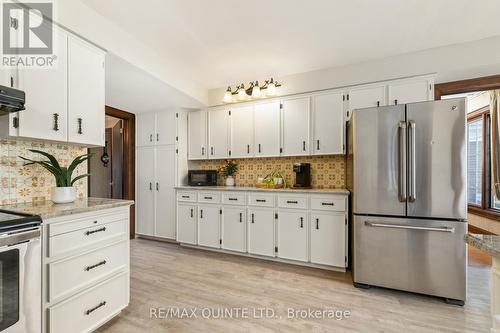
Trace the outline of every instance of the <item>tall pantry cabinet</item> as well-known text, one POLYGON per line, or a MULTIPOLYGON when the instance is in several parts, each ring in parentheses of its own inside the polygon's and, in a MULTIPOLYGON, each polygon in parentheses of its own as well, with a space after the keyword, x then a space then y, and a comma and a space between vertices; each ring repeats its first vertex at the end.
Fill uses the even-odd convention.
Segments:
POLYGON ((149 236, 170 239, 176 239, 175 206, 175 186, 183 181, 177 176, 187 174, 187 158, 181 156, 187 156, 187 147, 185 138, 187 134, 187 124, 186 113, 182 111, 166 111, 162 112, 139 114, 137 118, 136 149, 136 221, 137 225, 136 232, 139 236, 149 236))

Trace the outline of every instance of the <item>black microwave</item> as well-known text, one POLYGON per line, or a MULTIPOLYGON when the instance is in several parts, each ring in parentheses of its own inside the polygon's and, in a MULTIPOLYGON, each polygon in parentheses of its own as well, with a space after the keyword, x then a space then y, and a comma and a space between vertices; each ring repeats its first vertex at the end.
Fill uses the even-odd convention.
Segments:
POLYGON ((189 170, 188 173, 188 184, 191 186, 216 186, 217 184, 217 171, 213 170, 189 170))

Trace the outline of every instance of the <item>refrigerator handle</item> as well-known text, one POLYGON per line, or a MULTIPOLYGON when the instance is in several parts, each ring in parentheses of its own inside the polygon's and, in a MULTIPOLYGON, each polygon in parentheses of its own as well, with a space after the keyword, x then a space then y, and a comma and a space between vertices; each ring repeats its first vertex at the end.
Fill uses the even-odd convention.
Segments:
POLYGON ((407 176, 406 178, 407 172, 406 167, 407 163, 406 158, 407 160, 406 147, 407 147, 406 140, 406 131, 407 125, 405 121, 400 121, 398 131, 398 144, 399 148, 398 155, 399 153, 398 160, 398 174, 399 172, 398 178, 399 184, 398 188, 399 194, 398 194, 400 202, 405 202, 407 199, 406 195, 407 191, 406 187, 407 181, 407 176))
POLYGON ((416 148, 416 132, 415 127, 416 125, 414 121, 410 120, 409 123, 409 140, 410 138, 409 147, 410 152, 409 157, 410 161, 409 162, 409 175, 410 179, 409 184, 409 202, 415 202, 416 198, 416 148))

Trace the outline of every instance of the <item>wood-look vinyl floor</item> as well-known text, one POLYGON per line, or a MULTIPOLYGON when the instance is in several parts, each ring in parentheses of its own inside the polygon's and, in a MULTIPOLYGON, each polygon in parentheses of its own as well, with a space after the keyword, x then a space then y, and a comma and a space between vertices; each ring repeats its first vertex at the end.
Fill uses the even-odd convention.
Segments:
POLYGON ((174 244, 138 239, 131 241, 131 301, 129 306, 117 317, 101 328, 99 332, 117 333, 142 332, 343 332, 488 332, 491 325, 489 288, 490 282, 490 267, 485 265, 469 265, 468 299, 464 307, 445 304, 441 299, 390 290, 375 288, 361 290, 353 287, 350 273, 340 273, 205 251, 181 247, 174 244), (202 311, 198 310, 198 318, 170 319, 150 319, 150 307, 211 308, 259 308, 266 307, 275 310, 275 318, 229 319, 205 319, 201 317, 202 311), (341 320, 329 319, 287 319, 287 308, 298 309, 333 309, 350 311, 350 318, 341 320))

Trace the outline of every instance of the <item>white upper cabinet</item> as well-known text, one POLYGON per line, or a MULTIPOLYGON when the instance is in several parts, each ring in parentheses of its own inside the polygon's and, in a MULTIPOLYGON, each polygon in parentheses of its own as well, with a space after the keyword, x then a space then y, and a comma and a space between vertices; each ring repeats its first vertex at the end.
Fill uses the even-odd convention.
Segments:
POLYGON ((206 145, 207 137, 207 113, 204 109, 200 111, 189 112, 188 117, 188 158, 193 160, 198 159, 208 159, 207 150, 207 143, 206 145))
POLYGON ((208 157, 212 159, 216 159, 225 158, 229 156, 229 110, 224 108, 225 109, 213 109, 208 112, 208 146, 209 150, 208 153, 208 157))
POLYGON ((388 95, 389 105, 393 105, 411 103, 431 100, 434 98, 433 93, 433 79, 428 77, 422 77, 418 78, 405 80, 394 81, 388 85, 388 95))
POLYGON ((312 114, 313 124, 313 134, 312 151, 314 155, 335 154, 340 154, 344 153, 344 123, 344 96, 342 92, 334 92, 313 96, 313 110, 312 114))
POLYGON ((69 36, 68 41, 68 141, 88 145, 104 146, 105 136, 105 85, 104 53, 100 50, 89 44, 73 36, 69 36))
MULTIPOLYGON (((55 29, 53 34, 54 38, 54 51, 57 58, 57 67, 50 69, 20 69, 18 79, 18 88, 26 92, 26 102, 25 106, 26 110, 19 112, 19 136, 30 138, 42 139, 58 141, 66 141, 68 137, 67 126, 68 121, 67 117, 68 99, 67 56, 67 50, 68 36, 59 29, 55 29)), ((104 109, 104 102, 102 106, 104 109)))
POLYGON ((349 99, 349 117, 353 110, 361 108, 374 107, 379 106, 383 106, 387 105, 386 85, 370 85, 368 86, 364 86, 352 88, 348 93, 349 99))
POLYGON ((170 145, 175 144, 177 122, 176 124, 176 112, 160 112, 156 114, 156 133, 154 139, 156 145, 170 145))
POLYGON ((280 156, 280 104, 277 100, 276 102, 260 103, 255 105, 254 112, 254 148, 256 157, 265 157, 280 156))
POLYGON ((155 139, 155 129, 156 117, 154 113, 146 113, 137 115, 136 146, 147 146, 154 145, 155 139))
POLYGON ((281 132, 282 134, 282 155, 286 156, 309 155, 310 133, 310 99, 308 96, 303 98, 287 99, 282 102, 281 116, 282 122, 281 132))
POLYGON ((174 112, 165 111, 165 112, 139 114, 137 117, 136 132, 136 146, 172 145, 176 143, 177 128, 176 113, 174 112))
POLYGON ((230 144, 231 156, 235 158, 250 157, 254 155, 254 119, 253 106, 245 106, 243 107, 235 107, 231 108, 230 123, 230 144))

